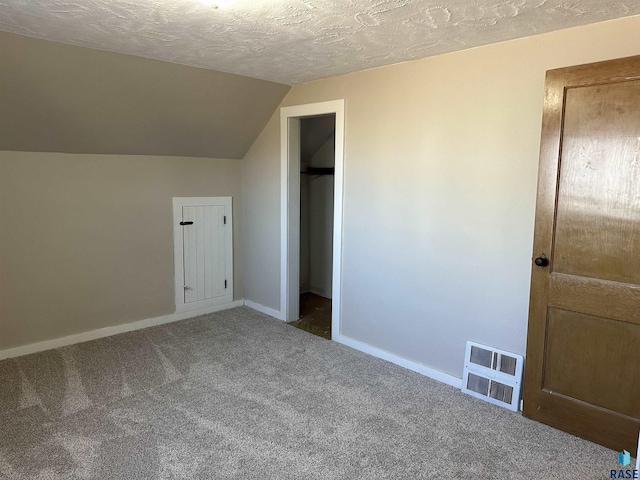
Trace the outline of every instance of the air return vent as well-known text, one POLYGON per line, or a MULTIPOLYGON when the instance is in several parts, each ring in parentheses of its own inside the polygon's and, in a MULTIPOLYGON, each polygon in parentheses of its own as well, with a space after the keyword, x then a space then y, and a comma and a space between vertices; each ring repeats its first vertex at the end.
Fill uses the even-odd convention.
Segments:
POLYGON ((523 366, 523 360, 522 356, 471 342, 467 342, 463 378, 462 391, 473 396, 517 412, 519 407, 523 366))

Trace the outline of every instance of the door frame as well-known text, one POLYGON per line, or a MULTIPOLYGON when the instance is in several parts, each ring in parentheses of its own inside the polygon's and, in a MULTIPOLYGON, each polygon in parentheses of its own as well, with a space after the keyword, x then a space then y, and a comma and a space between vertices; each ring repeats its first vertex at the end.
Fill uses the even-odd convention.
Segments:
POLYGON ((300 219, 299 215, 300 203, 300 171, 299 126, 301 118, 335 113, 335 155, 333 241, 332 294, 332 339, 339 337, 341 321, 342 248, 343 226, 345 106, 344 99, 281 108, 280 114, 281 124, 281 289, 280 312, 281 319, 287 322, 295 321, 295 312, 299 310, 299 275, 300 219))

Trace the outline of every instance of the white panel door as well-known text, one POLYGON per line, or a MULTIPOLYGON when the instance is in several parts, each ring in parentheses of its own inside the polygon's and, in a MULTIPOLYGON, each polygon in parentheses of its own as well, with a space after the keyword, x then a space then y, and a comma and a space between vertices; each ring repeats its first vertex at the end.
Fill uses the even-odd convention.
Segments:
POLYGON ((199 198, 174 198, 174 228, 176 276, 176 311, 196 310, 232 301, 232 232, 231 197, 199 198))

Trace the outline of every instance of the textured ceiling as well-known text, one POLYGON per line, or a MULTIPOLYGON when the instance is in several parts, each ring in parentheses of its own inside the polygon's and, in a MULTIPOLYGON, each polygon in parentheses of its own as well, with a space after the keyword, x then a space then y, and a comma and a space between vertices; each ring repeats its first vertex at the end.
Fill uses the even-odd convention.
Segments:
POLYGON ((471 47, 640 13, 640 0, 311 0, 239 0, 230 8, 216 10, 191 0, 0 0, 0 30, 73 44, 130 54, 243 75, 291 85, 330 76, 463 49, 471 47))

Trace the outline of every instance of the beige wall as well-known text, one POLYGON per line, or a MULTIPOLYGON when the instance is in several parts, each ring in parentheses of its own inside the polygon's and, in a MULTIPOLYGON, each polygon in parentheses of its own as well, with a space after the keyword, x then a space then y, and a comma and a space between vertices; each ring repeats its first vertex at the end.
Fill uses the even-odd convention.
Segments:
MULTIPOLYGON (((309 264, 308 291, 312 292, 327 298, 332 298, 333 237, 334 203, 334 175, 325 175, 321 176, 306 176, 308 181, 309 223, 309 264)), ((308 164, 313 167, 335 167, 335 133, 331 136, 312 158, 308 164)))
POLYGON ((31 153, 1 151, 0 156, 0 350, 119 324, 174 313, 174 297, 172 196, 232 196, 234 217, 234 297, 243 299, 241 166, 239 161, 202 158, 31 153))
POLYGON ((7 33, 0 32, 0 150, 104 154, 169 155, 222 158, 242 158, 290 87, 275 83, 241 76, 116 53, 69 45, 7 33))
MULTIPOLYGON (((518 353, 525 353, 537 169, 545 71, 560 67, 640 54, 640 16, 571 29, 318 81, 294 87, 281 105, 286 106, 345 98, 346 110, 342 317, 342 333, 351 338, 455 376, 461 377, 465 341, 474 340, 518 353)), ((280 195, 279 112, 275 114, 243 160, 245 223, 246 299, 279 310, 280 254, 280 195)))

